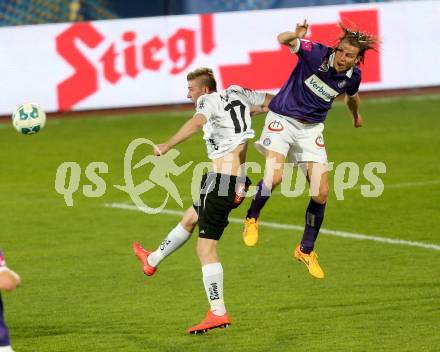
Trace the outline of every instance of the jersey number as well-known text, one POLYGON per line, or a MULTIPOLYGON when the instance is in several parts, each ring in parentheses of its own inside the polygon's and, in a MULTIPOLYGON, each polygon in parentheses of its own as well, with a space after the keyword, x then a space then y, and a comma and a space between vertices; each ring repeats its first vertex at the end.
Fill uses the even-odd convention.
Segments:
POLYGON ((234 124, 236 134, 239 133, 243 132, 247 130, 247 125, 245 121, 245 111, 246 107, 242 103, 242 102, 238 100, 235 100, 225 106, 225 110, 230 112, 231 118, 234 124), (240 107, 240 112, 241 118, 243 122, 243 130, 241 130, 240 122, 239 121, 237 117, 236 107, 240 107))

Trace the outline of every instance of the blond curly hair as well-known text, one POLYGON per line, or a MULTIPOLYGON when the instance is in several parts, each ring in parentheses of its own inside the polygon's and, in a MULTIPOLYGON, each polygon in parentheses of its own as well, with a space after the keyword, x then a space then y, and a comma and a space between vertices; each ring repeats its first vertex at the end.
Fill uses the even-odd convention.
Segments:
POLYGON ((355 47, 359 48, 359 52, 358 57, 360 57, 360 62, 363 63, 364 59, 365 52, 369 50, 373 50, 378 51, 378 45, 380 44, 380 40, 376 37, 372 35, 362 32, 357 29, 355 30, 351 30, 340 23, 339 22, 339 26, 343 33, 338 39, 338 46, 342 42, 346 42, 351 45, 355 47))

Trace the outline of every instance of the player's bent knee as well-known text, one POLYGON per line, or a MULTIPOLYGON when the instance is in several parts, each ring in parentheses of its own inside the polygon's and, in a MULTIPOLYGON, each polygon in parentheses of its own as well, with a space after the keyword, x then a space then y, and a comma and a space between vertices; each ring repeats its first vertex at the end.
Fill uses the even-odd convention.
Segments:
POLYGON ((198 216, 195 210, 191 207, 192 208, 187 209, 184 214, 180 223, 188 232, 192 232, 197 224, 198 222, 198 216))
POLYGON ((192 232, 197 224, 197 218, 191 218, 187 219, 182 219, 181 224, 184 229, 189 232, 192 232))
POLYGON ((325 204, 326 203, 328 199, 329 189, 328 187, 321 187, 319 190, 319 194, 316 196, 314 196, 312 197, 314 201, 321 204, 325 204))
POLYGON ((270 185, 272 189, 281 184, 283 178, 282 174, 276 174, 270 179, 264 179, 264 181, 265 185, 270 187, 270 185))
POLYGON ((273 180, 272 187, 276 187, 276 186, 280 185, 283 179, 282 174, 278 175, 275 175, 273 178, 273 180))

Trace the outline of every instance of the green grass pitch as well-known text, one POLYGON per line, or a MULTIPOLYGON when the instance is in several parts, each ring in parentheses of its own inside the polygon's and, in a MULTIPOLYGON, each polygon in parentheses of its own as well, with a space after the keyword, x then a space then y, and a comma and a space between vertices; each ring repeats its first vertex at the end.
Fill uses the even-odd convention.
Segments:
MULTIPOLYGON (((220 240, 219 249, 225 273, 225 301, 233 322, 229 329, 212 331, 202 336, 189 336, 185 331, 203 318, 208 308, 201 278, 201 270, 195 251, 196 235, 182 248, 163 262, 155 276, 146 278, 131 251, 132 242, 139 239, 146 248, 154 249, 180 218, 171 214, 147 215, 140 212, 105 207, 106 202, 132 204, 129 196, 112 186, 123 184, 123 156, 128 144, 135 138, 144 137, 160 144, 177 129, 192 112, 175 112, 50 120, 43 131, 33 136, 18 135, 9 123, 0 125, 1 152, 0 183, 1 224, 0 247, 4 250, 9 266, 21 274, 24 285, 14 293, 3 294, 13 347, 18 352, 75 351, 339 351, 438 351, 440 347, 440 250, 338 237, 321 234, 317 243, 317 251, 326 276, 324 280, 312 279, 303 265, 292 258, 292 250, 301 237, 301 231, 261 227, 260 241, 256 247, 247 249, 241 241, 241 224, 231 223, 220 240), (64 161, 75 161, 82 167, 79 190, 73 195, 74 207, 68 207, 54 188, 56 169, 64 161), (109 173, 102 176, 108 187, 100 198, 86 198, 82 192, 83 185, 90 184, 83 172, 92 160, 108 163, 109 173)), ((323 226, 327 229, 439 245, 440 158, 440 97, 364 100, 362 107, 364 128, 353 129, 347 109, 340 103, 335 105, 327 119, 325 135, 329 159, 337 164, 347 160, 356 162, 362 167, 371 160, 386 163, 385 191, 380 198, 363 198, 359 188, 345 191, 345 201, 337 201, 332 191, 323 226)), ((276 193, 262 212, 262 220, 302 226, 307 197, 287 198, 276 193)), ((204 145, 199 135, 177 147, 181 152, 176 163, 207 161, 204 145)), ((190 206, 189 188, 193 167, 173 180, 184 198, 185 207, 190 206)), ((142 196, 146 203, 156 207, 166 193, 157 187, 142 196)), ((242 219, 250 202, 248 198, 231 216, 242 219)), ((263 159, 251 145, 247 159, 262 164, 263 159)), ((259 136, 265 118, 261 116, 254 119, 254 128, 259 136)), ((148 168, 135 172, 135 180, 148 176, 148 168)), ((142 147, 135 155, 137 160, 150 151, 142 147)), ((182 210, 171 199, 166 209, 182 210)), ((250 173, 254 185, 262 174, 250 173)))

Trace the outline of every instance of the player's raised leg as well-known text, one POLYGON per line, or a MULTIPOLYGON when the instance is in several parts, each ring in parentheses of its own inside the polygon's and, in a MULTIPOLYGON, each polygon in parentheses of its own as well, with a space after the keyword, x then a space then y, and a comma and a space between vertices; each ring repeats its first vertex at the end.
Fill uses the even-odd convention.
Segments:
POLYGON ((141 247, 139 243, 135 242, 133 245, 133 251, 142 264, 145 275, 150 276, 155 273, 160 262, 179 248, 189 239, 194 228, 198 220, 198 216, 193 207, 189 207, 185 212, 180 222, 169 233, 154 252, 151 252, 141 247))
POLYGON ((301 242, 295 249, 293 254, 297 259, 305 264, 310 274, 317 278, 324 278, 324 273, 318 262, 318 257, 314 249, 315 243, 322 223, 324 218, 324 214, 329 191, 328 180, 328 169, 327 165, 309 162, 307 166, 307 173, 312 196, 311 197, 305 215, 305 228, 301 242))
POLYGON ((262 209, 271 195, 273 189, 282 182, 283 173, 285 156, 283 154, 270 150, 266 150, 265 176, 257 185, 257 191, 252 201, 245 220, 243 235, 244 243, 248 246, 255 246, 258 240, 258 219, 262 209))
POLYGON ((223 269, 217 254, 217 240, 205 238, 198 238, 197 251, 202 267, 203 282, 204 284, 206 294, 210 305, 210 309, 202 322, 188 329, 188 332, 192 334, 202 333, 215 328, 224 328, 231 324, 231 321, 225 307, 223 289, 223 269))

